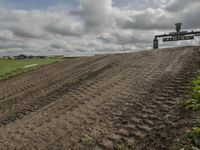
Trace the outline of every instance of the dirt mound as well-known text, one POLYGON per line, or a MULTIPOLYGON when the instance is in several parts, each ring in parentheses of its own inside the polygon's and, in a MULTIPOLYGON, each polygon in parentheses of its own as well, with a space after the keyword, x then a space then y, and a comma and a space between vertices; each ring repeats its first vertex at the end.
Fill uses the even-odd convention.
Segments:
POLYGON ((186 98, 190 82, 199 67, 200 57, 200 51, 198 47, 186 47, 180 48, 144 51, 127 54, 104 55, 92 57, 69 60, 55 64, 46 66, 4 81, 0 81, 0 149, 81 149, 117 149, 120 147, 126 147, 130 149, 169 149, 174 140, 179 136, 180 131, 184 130, 190 122, 181 112, 180 103, 186 98))

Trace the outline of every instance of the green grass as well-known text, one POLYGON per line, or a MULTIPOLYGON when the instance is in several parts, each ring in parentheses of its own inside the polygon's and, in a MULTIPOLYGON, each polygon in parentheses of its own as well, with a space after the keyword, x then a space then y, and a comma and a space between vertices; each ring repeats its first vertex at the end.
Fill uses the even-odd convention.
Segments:
POLYGON ((29 70, 32 69, 39 67, 43 65, 51 64, 56 62, 58 61, 62 61, 62 59, 24 59, 20 60, 0 60, 0 80, 3 79, 8 78, 12 76, 16 75, 29 70), (33 64, 37 64, 37 66, 28 68, 23 68, 28 65, 32 65, 33 64))
POLYGON ((198 126, 192 129, 188 132, 186 133, 185 137, 185 141, 187 141, 185 145, 180 145, 182 146, 175 148, 178 150, 199 150, 200 146, 200 126, 199 126, 200 124, 198 124, 198 126))
MULTIPOLYGON (((197 111, 199 111, 200 109, 200 71, 197 75, 197 76, 192 82, 191 95, 191 99, 185 101, 182 105, 186 110, 197 111)), ((181 150, 199 150, 200 146, 200 123, 198 120, 197 126, 192 129, 186 134, 187 144, 182 146, 180 149, 181 150)))
POLYGON ((193 128, 190 132, 189 132, 187 136, 191 141, 194 145, 200 147, 200 128, 198 127, 193 128))
POLYGON ((191 99, 186 101, 183 103, 183 107, 187 109, 188 110, 200 110, 200 74, 199 72, 197 78, 195 78, 192 82, 191 95, 191 99))

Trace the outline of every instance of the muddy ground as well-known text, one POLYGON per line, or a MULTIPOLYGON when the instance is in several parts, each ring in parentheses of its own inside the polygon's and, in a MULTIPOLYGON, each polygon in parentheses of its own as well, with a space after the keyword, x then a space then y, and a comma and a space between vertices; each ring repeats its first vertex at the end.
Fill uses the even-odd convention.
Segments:
POLYGON ((144 51, 126 54, 104 55, 74 59, 46 66, 0 82, 0 149, 48 149, 85 150, 118 149, 121 147, 126 147, 130 149, 158 150, 167 149, 172 149, 172 145, 191 123, 192 119, 185 114, 179 104, 188 97, 189 83, 199 68, 200 56, 200 52, 199 47, 185 47, 179 48, 144 51))

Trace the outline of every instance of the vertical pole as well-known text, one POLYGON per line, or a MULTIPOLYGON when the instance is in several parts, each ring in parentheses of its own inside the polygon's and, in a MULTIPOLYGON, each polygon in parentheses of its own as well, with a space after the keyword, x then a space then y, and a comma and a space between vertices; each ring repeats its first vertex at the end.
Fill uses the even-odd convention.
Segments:
POLYGON ((158 49, 159 48, 158 44, 159 46, 159 42, 156 36, 153 41, 153 49, 158 49))
POLYGON ((199 47, 200 45, 200 36, 199 38, 199 47))

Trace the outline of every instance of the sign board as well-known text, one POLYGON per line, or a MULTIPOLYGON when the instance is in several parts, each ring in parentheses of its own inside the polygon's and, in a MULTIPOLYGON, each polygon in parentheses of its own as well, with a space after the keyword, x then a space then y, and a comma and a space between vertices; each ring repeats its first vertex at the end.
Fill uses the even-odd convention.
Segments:
POLYGON ((179 32, 171 32, 170 35, 173 36, 180 36, 184 35, 188 33, 187 31, 183 31, 179 32))
POLYGON ((177 32, 171 32, 166 34, 166 33, 158 35, 155 35, 155 37, 153 41, 153 47, 154 49, 158 49, 159 47, 159 42, 158 38, 163 38, 163 42, 179 41, 184 40, 194 40, 194 38, 198 36, 200 37, 200 31, 193 31, 193 30, 189 32, 187 31, 181 31, 182 23, 177 23, 175 24, 176 28, 175 27, 176 31, 177 32))
POLYGON ((194 36, 175 36, 173 37, 167 38, 163 38, 163 42, 175 41, 186 40, 193 40, 194 38, 194 36))

